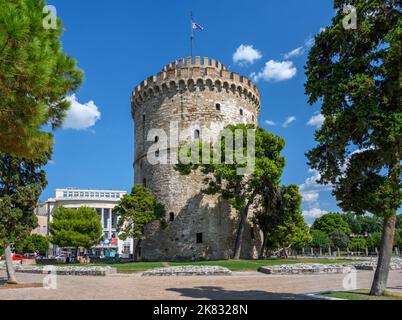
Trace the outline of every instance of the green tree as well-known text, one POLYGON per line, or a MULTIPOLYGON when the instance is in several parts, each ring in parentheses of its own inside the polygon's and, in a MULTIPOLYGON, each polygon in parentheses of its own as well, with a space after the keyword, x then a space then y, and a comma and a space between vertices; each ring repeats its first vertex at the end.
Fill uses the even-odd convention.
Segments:
POLYGON ((359 251, 363 249, 367 248, 367 244, 366 239, 359 237, 355 237, 354 239, 353 237, 348 245, 348 248, 353 251, 359 251))
POLYGON ((40 254, 41 255, 46 255, 47 252, 49 247, 49 242, 50 244, 49 238, 41 235, 35 234, 33 234, 19 242, 14 245, 14 248, 16 252, 23 253, 33 253, 35 252, 40 254))
POLYGON ((370 234, 374 232, 381 231, 383 222, 381 217, 376 216, 372 215, 373 216, 365 215, 357 215, 353 213, 347 213, 342 215, 342 219, 343 218, 350 228, 352 233, 357 235, 361 235, 370 234))
POLYGON ((316 219, 313 224, 312 229, 319 230, 324 232, 329 235, 330 234, 335 231, 341 231, 347 235, 351 235, 351 230, 348 225, 343 219, 341 214, 335 213, 328 213, 316 219))
POLYGON ((331 241, 332 245, 336 248, 340 249, 343 248, 347 248, 350 242, 350 240, 349 238, 343 231, 339 230, 335 230, 329 234, 331 241))
MULTIPOLYGON (((200 164, 194 161, 184 165, 182 158, 176 168, 182 175, 188 175, 193 171, 200 169, 205 175, 206 189, 200 190, 206 194, 219 194, 235 209, 239 212, 239 220, 233 254, 234 259, 240 259, 244 231, 249 219, 249 209, 256 201, 257 195, 262 194, 264 186, 269 185, 274 186, 278 185, 286 161, 280 154, 285 144, 283 139, 260 128, 250 124, 240 124, 238 125, 229 125, 221 132, 221 137, 211 150, 209 161, 200 164), (245 170, 254 161, 254 170, 245 174, 239 174, 240 170, 245 170), (255 138, 255 145, 248 144, 248 135, 251 131, 255 138), (229 144, 226 140, 230 135, 235 143, 229 144), (241 157, 233 157, 233 155, 241 155, 241 157), (236 146, 240 146, 236 151, 236 146), (220 158, 215 155, 220 154, 220 158)), ((198 146, 199 155, 189 152, 189 156, 198 160, 203 158, 202 151, 205 146, 202 142, 195 142, 198 146)))
POLYGON ((77 209, 73 208, 67 208, 60 206, 55 209, 53 215, 53 219, 51 223, 49 223, 49 230, 51 237, 50 241, 60 247, 71 247, 76 248, 76 253, 78 257, 79 248, 84 248, 88 249, 97 244, 102 239, 103 233, 101 222, 95 209, 86 207, 81 207, 77 209))
POLYGON ((140 244, 145 239, 144 228, 150 223, 159 219, 162 229, 164 225, 166 213, 165 207, 160 203, 157 200, 153 195, 150 190, 139 185, 135 185, 132 190, 131 194, 122 197, 118 205, 114 207, 113 211, 118 217, 118 228, 122 229, 119 238, 123 240, 130 238, 137 241, 134 252, 133 259, 137 260, 140 244))
POLYGON ((257 224, 264 234, 263 249, 268 249, 281 248, 287 258, 287 249, 291 247, 302 248, 309 244, 312 240, 308 226, 305 222, 300 208, 302 199, 299 193, 298 185, 280 186, 279 196, 267 195, 263 198, 267 197, 263 202, 261 211, 257 212, 253 220, 257 224), (275 207, 267 206, 273 199, 276 203, 275 207))
POLYGON ((327 247, 331 245, 331 240, 328 235, 324 232, 319 230, 311 229, 310 234, 311 232, 312 240, 312 246, 316 248, 320 248, 327 247))
POLYGON ((17 243, 28 237, 33 229, 37 227, 37 219, 34 213, 34 210, 42 191, 47 185, 45 174, 41 167, 46 164, 49 158, 49 154, 38 155, 36 159, 27 160, 13 157, 8 154, 0 153, 0 241, 4 246, 5 250, 8 279, 8 283, 17 283, 13 266, 11 248, 12 244, 17 243))
POLYGON ((381 231, 377 231, 379 232, 375 232, 369 235, 367 239, 367 244, 369 248, 374 249, 380 247, 381 243, 382 233, 381 231))
POLYGON ((305 88, 311 105, 322 101, 321 113, 325 120, 320 130, 316 132, 317 146, 307 154, 310 166, 321 173, 321 183, 332 183, 334 194, 343 210, 360 214, 368 212, 384 218, 383 234, 378 263, 371 291, 371 295, 382 295, 386 287, 395 229, 396 213, 401 204, 401 165, 402 117, 400 97, 401 77, 401 37, 402 33, 401 2, 393 0, 333 0, 336 13, 331 25, 315 37, 315 44, 311 49, 306 67, 307 80, 305 88), (356 28, 344 28, 348 13, 344 13, 345 5, 352 5, 356 8, 357 20, 356 28))
POLYGON ((61 126, 64 115, 70 104, 65 98, 68 93, 77 89, 82 81, 82 73, 76 66, 76 62, 68 55, 64 53, 61 47, 60 38, 63 28, 61 21, 57 19, 57 27, 53 29, 44 29, 43 22, 46 15, 43 11, 45 4, 45 0, 0 0, 1 11, 0 16, 0 151, 20 157, 34 157, 37 153, 50 152, 53 142, 52 134, 43 130, 46 125, 54 129, 61 126))

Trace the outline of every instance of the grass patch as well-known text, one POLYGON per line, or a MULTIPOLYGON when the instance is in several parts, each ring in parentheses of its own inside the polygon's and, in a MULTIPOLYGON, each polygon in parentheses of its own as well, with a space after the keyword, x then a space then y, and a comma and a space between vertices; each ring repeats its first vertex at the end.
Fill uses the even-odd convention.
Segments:
POLYGON ((186 262, 171 262, 167 263, 159 262, 136 262, 116 263, 102 264, 104 263, 90 264, 79 264, 57 265, 62 267, 75 266, 110 266, 122 271, 143 271, 151 269, 163 267, 167 265, 172 266, 189 266, 193 265, 219 266, 225 267, 233 271, 257 271, 261 267, 266 266, 287 264, 306 263, 318 263, 327 264, 349 262, 351 261, 347 259, 319 259, 315 258, 307 259, 275 259, 253 260, 230 260, 208 261, 186 262))
POLYGON ((350 300, 402 300, 402 294, 397 293, 393 292, 387 292, 382 296, 370 296, 369 294, 369 290, 353 290, 355 291, 336 292, 321 294, 318 295, 326 297, 343 299, 350 300))

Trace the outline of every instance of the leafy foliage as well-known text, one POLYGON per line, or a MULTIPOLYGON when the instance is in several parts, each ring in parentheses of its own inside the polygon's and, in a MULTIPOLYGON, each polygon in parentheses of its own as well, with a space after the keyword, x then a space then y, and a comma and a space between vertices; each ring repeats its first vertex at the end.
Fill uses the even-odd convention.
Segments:
POLYGON ((89 249, 94 245, 98 244, 102 237, 103 232, 101 222, 95 209, 86 207, 81 207, 77 209, 61 207, 55 208, 53 215, 53 220, 49 225, 49 231, 52 237, 51 242, 61 247, 70 247, 79 248, 81 247, 89 249))
POLYGON ((327 247, 331 245, 331 240, 329 236, 325 232, 318 230, 313 229, 310 231, 312 238, 312 246, 316 248, 320 248, 327 247))
MULTIPOLYGON (((229 125, 225 127, 221 134, 221 138, 211 149, 208 161, 204 161, 200 164, 194 161, 186 164, 180 161, 176 168, 182 175, 188 175, 193 171, 200 169, 205 175, 205 188, 201 191, 207 194, 218 194, 228 201, 231 206, 240 211, 240 220, 234 252, 234 257, 239 259, 243 231, 248 220, 249 209, 256 201, 256 197, 263 194, 268 189, 273 190, 279 183, 285 163, 285 159, 281 156, 281 152, 284 147, 285 143, 283 139, 273 134, 266 132, 264 129, 251 124, 239 124, 237 125, 229 125), (245 174, 239 174, 239 170, 245 169, 254 160, 254 170, 245 174), (250 131, 254 132, 255 142, 254 147, 248 142, 248 134, 250 131), (226 141, 227 133, 231 134, 234 142, 232 146, 228 145, 226 141), (247 161, 239 161, 234 155, 240 153, 247 161), (216 154, 217 150, 221 156, 217 159, 216 154), (234 147, 243 145, 243 149, 234 147)), ((203 142, 195 142, 199 147, 199 154, 195 155, 197 159, 203 159, 202 151, 204 148, 203 142)), ((190 151, 189 156, 193 156, 190 151)))
POLYGON ((337 248, 345 248, 349 246, 350 240, 349 238, 343 231, 339 230, 335 230, 329 234, 331 241, 332 245, 337 248))
POLYGON ((118 226, 121 230, 119 237, 124 240, 130 237, 136 240, 144 240, 144 227, 148 224, 159 219, 161 222, 161 227, 163 228, 165 220, 166 211, 163 205, 157 201, 157 200, 152 194, 150 190, 139 185, 135 185, 132 190, 131 194, 123 196, 118 205, 114 207, 113 212, 119 217, 118 226))
POLYGON ((280 248, 292 246, 301 248, 309 244, 312 240, 308 226, 305 222, 300 208, 302 200, 297 185, 280 186, 279 195, 274 197, 271 195, 263 201, 262 210, 257 212, 254 217, 254 221, 264 233, 264 247, 268 249, 280 248), (271 203, 276 203, 276 206, 266 205, 271 203))
POLYGON ((41 235, 35 234, 28 237, 17 243, 16 243, 14 247, 16 252, 21 253, 32 253, 36 252, 42 255, 46 254, 49 247, 50 239, 47 237, 41 235))
POLYGON ((60 40, 63 27, 59 19, 56 29, 45 29, 43 25, 45 0, 0 0, 0 138, 0 152, 5 152, 21 157, 34 157, 37 153, 50 152, 53 141, 52 133, 43 131, 44 125, 49 125, 54 129, 61 126, 65 112, 71 104, 65 99, 67 93, 76 90, 82 82, 83 74, 76 66, 76 61, 62 51, 60 40))
POLYGON ((359 251, 366 248, 367 247, 367 243, 366 239, 359 237, 355 237, 357 238, 352 238, 349 244, 348 243, 348 248, 352 250, 353 251, 359 251))
POLYGON ((322 231, 328 235, 335 231, 342 231, 344 234, 349 235, 351 234, 351 230, 348 225, 343 219, 341 214, 335 213, 328 213, 316 219, 313 224, 312 229, 318 230, 322 231))
POLYGON ((350 213, 342 214, 342 218, 343 218, 350 228, 352 233, 358 235, 362 235, 374 233, 382 230, 382 226, 383 220, 381 217, 374 216, 374 215, 370 216, 366 215, 367 216, 357 215, 350 213))
POLYGON ((40 168, 46 164, 49 158, 48 154, 39 155, 36 159, 27 159, 17 158, 5 153, 0 153, 0 242, 7 244, 18 242, 28 237, 33 229, 37 227, 37 219, 34 213, 34 210, 42 190, 46 187, 47 183, 44 171, 40 168))

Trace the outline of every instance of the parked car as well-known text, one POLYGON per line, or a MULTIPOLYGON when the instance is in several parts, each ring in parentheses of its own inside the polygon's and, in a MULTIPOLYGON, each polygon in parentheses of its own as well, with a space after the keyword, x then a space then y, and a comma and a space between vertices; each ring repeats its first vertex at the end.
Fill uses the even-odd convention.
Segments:
POLYGON ((13 254, 12 259, 14 261, 18 261, 27 260, 27 258, 20 254, 13 254))

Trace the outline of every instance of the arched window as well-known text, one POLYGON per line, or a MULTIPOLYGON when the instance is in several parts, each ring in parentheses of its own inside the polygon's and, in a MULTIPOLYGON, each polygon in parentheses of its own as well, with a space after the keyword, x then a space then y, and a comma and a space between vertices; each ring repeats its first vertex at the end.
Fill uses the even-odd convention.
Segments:
POLYGON ((174 221, 175 217, 174 212, 170 212, 169 215, 169 219, 172 223, 174 221))
POLYGON ((194 139, 199 139, 200 137, 200 129, 199 131, 198 129, 194 131, 194 139))

